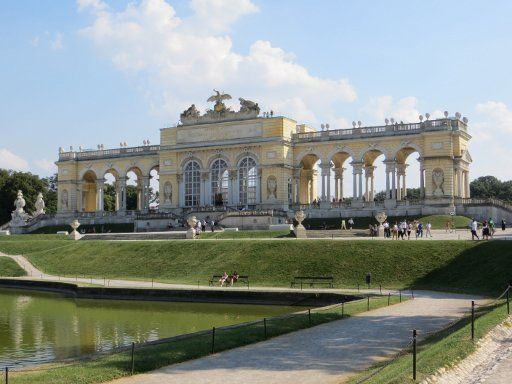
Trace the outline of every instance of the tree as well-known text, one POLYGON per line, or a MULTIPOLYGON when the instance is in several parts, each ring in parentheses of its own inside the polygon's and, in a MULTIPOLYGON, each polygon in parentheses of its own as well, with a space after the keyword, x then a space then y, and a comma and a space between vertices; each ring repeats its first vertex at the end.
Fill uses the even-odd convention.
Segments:
POLYGON ((115 211, 116 201, 116 190, 114 185, 109 184, 105 184, 104 189, 104 210, 108 212, 113 212, 115 211))
POLYGON ((483 176, 476 179, 470 183, 470 188, 471 196, 475 198, 496 198, 501 199, 507 201, 512 201, 512 181, 507 181, 503 182, 493 176, 483 176))
POLYGON ((138 196, 137 187, 132 185, 128 185, 126 189, 126 204, 127 210, 137 210, 137 200, 138 196))
POLYGON ((49 204, 47 212, 52 213, 56 211, 56 191, 50 189, 48 180, 42 179, 28 172, 19 172, 0 170, 0 223, 8 222, 11 218, 11 213, 14 209, 14 201, 16 200, 18 190, 22 191, 26 202, 25 211, 30 214, 35 211, 35 202, 38 194, 43 192, 43 197, 49 198, 49 204))

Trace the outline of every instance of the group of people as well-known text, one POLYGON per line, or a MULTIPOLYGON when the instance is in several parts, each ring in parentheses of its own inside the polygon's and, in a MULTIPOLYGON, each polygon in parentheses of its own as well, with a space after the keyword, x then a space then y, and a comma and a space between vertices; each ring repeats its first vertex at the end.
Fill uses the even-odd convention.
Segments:
POLYGON ((201 234, 201 232, 206 231, 208 226, 213 233, 215 230, 215 222, 213 219, 209 219, 207 216, 207 220, 203 219, 198 220, 194 229, 195 229, 197 235, 201 234))
MULTIPOLYGON (((399 222, 397 221, 392 225, 387 221, 383 223, 384 233, 384 238, 390 238, 394 240, 400 239, 405 240, 405 238, 410 239, 413 232, 416 239, 426 237, 432 237, 432 226, 430 222, 424 225, 421 221, 415 220, 408 222, 405 219, 399 222)), ((370 235, 377 230, 376 237, 378 234, 378 228, 376 225, 373 230, 370 230, 370 235)))
MULTIPOLYGON (((496 231, 496 227, 494 222, 492 218, 487 219, 489 220, 483 220, 482 223, 482 232, 481 232, 483 240, 488 240, 493 238, 496 231)), ((479 222, 473 217, 468 225, 471 231, 472 240, 480 240, 480 237, 478 236, 479 222)), ((506 221, 502 219, 501 224, 502 231, 505 231, 506 227, 506 221)))
POLYGON ((219 280, 220 286, 223 287, 225 283, 229 283, 232 287, 234 283, 238 281, 239 277, 239 275, 235 270, 232 275, 228 275, 225 271, 219 280))

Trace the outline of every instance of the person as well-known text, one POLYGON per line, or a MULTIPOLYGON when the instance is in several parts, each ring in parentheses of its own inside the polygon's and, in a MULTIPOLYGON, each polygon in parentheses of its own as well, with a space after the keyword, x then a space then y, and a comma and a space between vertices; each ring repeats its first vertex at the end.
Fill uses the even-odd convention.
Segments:
POLYGON ((220 286, 223 287, 224 283, 225 283, 229 276, 228 276, 227 272, 224 272, 222 276, 219 280, 220 286))
POLYGON ((408 240, 410 240, 410 236, 413 228, 413 226, 411 222, 410 221, 407 225, 407 234, 408 240))
POLYGON ((489 226, 487 220, 484 220, 482 224, 482 236, 483 240, 489 240, 490 232, 489 226))
POLYGON ((239 273, 238 275, 237 271, 234 271, 231 277, 230 285, 233 286, 234 283, 238 281, 239 277, 239 273))
POLYGON ((215 221, 212 219, 210 223, 211 229, 212 234, 215 230, 214 228, 215 224, 215 221))
POLYGON ((404 218, 404 220, 401 224, 402 236, 402 240, 405 240, 405 236, 407 235, 407 231, 408 225, 407 227, 407 222, 404 218))
POLYGON ((376 236, 375 235, 374 228, 372 224, 369 224, 369 235, 372 237, 376 236))
POLYGON ((397 222, 396 221, 392 228, 392 240, 398 240, 398 230, 399 230, 397 222))
POLYGON ((354 225, 354 221, 353 218, 350 218, 348 221, 350 231, 351 230, 352 230, 354 225))
POLYGON ((448 233, 450 232, 451 234, 451 228, 450 221, 446 221, 445 226, 445 232, 448 233))
POLYGON ((432 227, 430 222, 427 222, 426 229, 425 237, 426 235, 426 237, 430 236, 430 238, 432 238, 431 227, 432 227))
POLYGON ((491 238, 493 238, 495 231, 495 224, 492 218, 489 218, 489 223, 488 221, 489 229, 489 230, 491 238))
POLYGON ((423 237, 423 225, 420 221, 418 224, 418 237, 424 238, 423 237))
POLYGON ((390 227, 388 222, 386 220, 383 224, 384 232, 384 236, 385 238, 389 238, 390 236, 390 227))
POLYGON ((346 227, 346 223, 344 219, 343 219, 341 223, 341 228, 342 230, 346 230, 347 229, 346 227))
POLYGON ((471 228, 472 240, 476 239, 474 238, 476 237, 479 241, 479 237, 477 233, 478 225, 477 221, 473 218, 471 222, 471 228))
POLYGON ((506 227, 506 223, 504 219, 502 219, 501 224, 502 231, 505 231, 506 227))

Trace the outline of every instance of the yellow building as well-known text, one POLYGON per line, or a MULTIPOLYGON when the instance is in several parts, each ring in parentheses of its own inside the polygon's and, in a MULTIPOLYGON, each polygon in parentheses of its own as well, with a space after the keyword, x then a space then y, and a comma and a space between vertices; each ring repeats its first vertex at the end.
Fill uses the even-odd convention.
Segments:
POLYGON ((266 113, 261 116, 258 104, 241 98, 239 111, 232 111, 222 102, 230 96, 217 93, 208 100, 215 102, 214 108, 201 115, 194 105, 182 113, 179 126, 160 129, 160 145, 148 145, 88 151, 60 151, 58 165, 58 211, 60 216, 131 216, 126 204, 127 176, 129 172, 135 173, 138 196, 136 211, 142 214, 149 211, 150 179, 157 172, 159 177, 159 213, 172 212, 178 214, 205 211, 221 211, 233 208, 248 210, 272 209, 292 212, 300 207, 308 210, 311 217, 373 215, 377 209, 384 209, 390 214, 402 214, 406 208, 410 214, 451 213, 458 199, 469 198, 469 167, 472 160, 468 151, 470 136, 467 130, 467 120, 459 115, 433 120, 426 119, 413 123, 386 122, 383 126, 364 127, 354 123, 354 128, 330 130, 327 126, 320 131, 289 118, 266 113), (407 157, 416 151, 420 165, 420 199, 411 200, 407 195, 407 157), (374 194, 375 159, 383 154, 385 158, 386 192, 385 200, 376 201, 374 194), (105 177, 109 173, 115 177, 116 213, 104 213, 103 197, 105 177), (343 178, 352 179, 352 190, 343 191, 343 178))

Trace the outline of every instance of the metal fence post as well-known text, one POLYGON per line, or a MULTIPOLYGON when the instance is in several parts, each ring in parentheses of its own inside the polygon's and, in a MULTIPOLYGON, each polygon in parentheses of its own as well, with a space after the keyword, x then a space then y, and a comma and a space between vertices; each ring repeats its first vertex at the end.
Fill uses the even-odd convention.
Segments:
POLYGON ((507 301, 507 314, 510 315, 510 290, 511 286, 509 284, 509 288, 508 286, 506 297, 507 301))
POLYGON ((213 354, 215 350, 215 327, 213 327, 212 330, 212 342, 211 353, 213 354))
POLYGON ((415 328, 413 331, 413 380, 416 381, 416 368, 417 350, 417 332, 415 328))
POLYGON ((308 309, 308 316, 309 326, 310 328, 312 324, 311 319, 311 309, 308 309))
POLYGON ((370 309, 370 296, 368 296, 367 299, 367 311, 371 310, 370 309))
POLYGON ((344 302, 342 302, 341 305, 341 310, 342 308, 341 314, 341 318, 345 317, 344 316, 344 302))
POLYGON ((264 339, 267 339, 267 327, 266 318, 263 319, 264 329, 264 339))
POLYGON ((475 311, 475 303, 473 300, 471 303, 471 339, 474 340, 474 329, 475 311))
POLYGON ((358 292, 360 292, 360 285, 358 282, 357 287, 358 292))
POLYGON ((134 358, 135 344, 136 343, 132 342, 131 355, 131 375, 135 374, 134 373, 134 358))
POLYGON ((402 301, 402 299, 401 290, 399 290, 399 298, 400 304, 402 301))
POLYGON ((414 298, 414 292, 411 288, 411 296, 413 300, 414 298))
POLYGON ((380 295, 382 295, 382 286, 380 283, 379 287, 380 291, 380 295))
POLYGON ((388 300, 387 304, 389 307, 390 303, 390 291, 388 294, 388 300))

